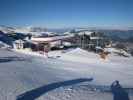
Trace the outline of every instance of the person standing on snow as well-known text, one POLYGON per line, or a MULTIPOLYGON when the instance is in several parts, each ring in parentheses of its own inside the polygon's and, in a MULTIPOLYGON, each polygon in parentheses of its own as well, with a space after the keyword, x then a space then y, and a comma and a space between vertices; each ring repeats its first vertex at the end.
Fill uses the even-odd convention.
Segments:
POLYGON ((129 100, 128 94, 122 87, 119 83, 119 81, 115 80, 117 81, 114 81, 111 85, 111 91, 113 94, 113 100, 129 100))

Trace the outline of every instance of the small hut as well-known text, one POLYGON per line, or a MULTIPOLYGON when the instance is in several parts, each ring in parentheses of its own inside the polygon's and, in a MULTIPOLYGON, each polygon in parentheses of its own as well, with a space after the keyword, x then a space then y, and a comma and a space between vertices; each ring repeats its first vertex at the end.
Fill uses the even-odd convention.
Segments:
POLYGON ((24 41, 20 39, 15 41, 14 40, 13 47, 15 49, 23 49, 24 47, 24 41))

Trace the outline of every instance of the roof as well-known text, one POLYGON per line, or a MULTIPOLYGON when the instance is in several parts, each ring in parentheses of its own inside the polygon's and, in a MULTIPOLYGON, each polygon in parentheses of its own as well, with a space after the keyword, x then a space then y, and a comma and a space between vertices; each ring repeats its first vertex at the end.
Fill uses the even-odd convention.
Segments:
POLYGON ((94 32, 92 32, 88 30, 73 30, 69 32, 65 32, 64 34, 71 34, 84 35, 89 35, 89 36, 94 32))
POLYGON ((15 40, 15 43, 24 43, 24 41, 20 39, 19 40, 15 40))
POLYGON ((61 36, 47 37, 35 37, 31 38, 31 41, 36 42, 49 42, 61 40, 68 38, 70 38, 74 36, 72 35, 64 35, 66 36, 61 36))
POLYGON ((77 34, 79 35, 90 35, 94 32, 86 31, 82 31, 77 34))

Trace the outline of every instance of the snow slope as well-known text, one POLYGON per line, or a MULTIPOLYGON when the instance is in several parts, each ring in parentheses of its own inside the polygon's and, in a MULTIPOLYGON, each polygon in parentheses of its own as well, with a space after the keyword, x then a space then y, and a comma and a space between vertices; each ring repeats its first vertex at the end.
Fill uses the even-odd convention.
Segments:
POLYGON ((81 49, 77 48, 77 49, 71 51, 65 54, 60 57, 60 60, 66 61, 73 63, 74 66, 72 67, 71 65, 70 69, 80 73, 87 74, 94 77, 95 80, 94 81, 93 80, 94 84, 109 85, 114 80, 119 80, 123 85, 128 87, 128 86, 132 87, 133 86, 132 81, 133 83, 133 73, 132 75, 133 69, 133 57, 122 57, 114 54, 110 54, 107 58, 106 60, 101 59, 100 56, 94 53, 85 51, 81 49))
MULTIPOLYGON (((66 51, 66 53, 60 53, 62 52, 54 53, 50 52, 51 56, 55 56, 54 54, 58 55, 59 53, 60 58, 46 58, 42 56, 39 57, 31 55, 27 55, 15 52, 4 50, 6 49, 0 49, 0 100, 16 100, 16 98, 18 98, 17 100, 32 100, 30 99, 22 99, 23 97, 25 98, 29 98, 26 96, 31 96, 36 98, 33 99, 44 100, 88 100, 88 98, 91 100, 112 100, 112 95, 110 92, 102 91, 104 92, 99 91, 102 89, 98 89, 95 87, 107 86, 108 88, 113 81, 117 79, 121 81, 119 82, 125 87, 131 88, 133 87, 132 82, 133 84, 133 68, 132 66, 133 62, 133 58, 126 58, 114 55, 109 56, 107 61, 106 59, 106 61, 101 60, 99 56, 93 53, 84 51, 84 50, 78 48, 70 51, 66 51), (94 78, 91 81, 90 78, 94 78)), ((131 99, 132 100, 133 98, 133 94, 132 90, 129 94, 131 99)))

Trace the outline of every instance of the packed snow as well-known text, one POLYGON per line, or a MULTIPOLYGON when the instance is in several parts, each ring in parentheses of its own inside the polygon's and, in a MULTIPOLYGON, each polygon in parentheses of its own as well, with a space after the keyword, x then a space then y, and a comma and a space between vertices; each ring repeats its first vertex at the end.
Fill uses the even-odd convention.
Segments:
POLYGON ((125 57, 117 55, 114 53, 108 55, 107 59, 104 60, 97 54, 83 50, 79 48, 75 48, 77 49, 73 49, 61 51, 53 51, 49 52, 49 59, 40 54, 27 51, 18 50, 17 52, 12 50, 0 49, 0 100, 36 100, 34 99, 41 100, 96 100, 113 100, 113 97, 110 91, 110 87, 111 83, 115 80, 119 80, 121 85, 125 88, 131 88, 131 91, 129 92, 130 100, 133 100, 133 90, 132 92, 133 84, 133 57, 125 57))

